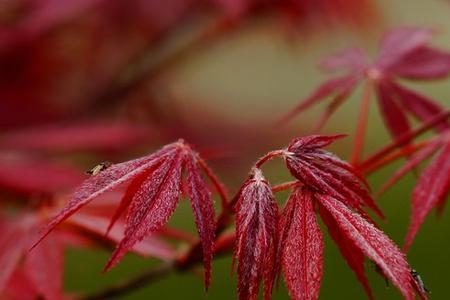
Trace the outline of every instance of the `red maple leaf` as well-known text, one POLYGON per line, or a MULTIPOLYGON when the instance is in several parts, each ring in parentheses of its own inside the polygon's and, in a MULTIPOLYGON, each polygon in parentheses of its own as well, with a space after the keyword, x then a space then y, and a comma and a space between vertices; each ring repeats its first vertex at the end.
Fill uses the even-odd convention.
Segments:
POLYGON ((349 164, 330 153, 321 149, 338 139, 343 137, 343 135, 328 136, 318 135, 312 135, 295 139, 290 143, 284 154, 286 164, 292 175, 300 181, 311 188, 327 194, 343 201, 351 207, 361 212, 363 207, 368 207, 372 209, 381 217, 384 217, 381 211, 376 205, 369 193, 367 184, 354 168, 349 164))
POLYGON ((286 204, 280 224, 280 230, 283 235, 280 241, 279 254, 281 258, 285 278, 290 295, 292 299, 318 299, 322 274, 323 253, 323 240, 316 219, 314 206, 318 203, 321 209, 321 214, 334 240, 338 245, 341 252, 348 264, 356 274, 371 299, 373 298, 370 288, 364 273, 364 256, 366 256, 377 264, 383 275, 397 286, 405 299, 414 299, 414 290, 413 281, 408 264, 404 256, 395 244, 380 230, 364 217, 354 212, 342 202, 330 196, 321 194, 306 187, 300 187, 293 191, 286 204))
POLYGON ((337 244, 344 258, 363 286, 369 297, 373 297, 364 269, 364 257, 368 257, 379 267, 380 273, 397 287, 405 299, 413 300, 415 296, 414 290, 425 300, 426 296, 418 287, 405 258, 400 250, 376 225, 363 209, 369 207, 378 211, 361 177, 353 167, 320 148, 328 145, 342 136, 325 136, 315 135, 294 139, 286 149, 270 152, 257 162, 250 179, 245 182, 238 195, 237 205, 236 256, 238 260, 239 290, 240 299, 256 299, 260 280, 265 279, 265 298, 270 299, 274 278, 282 268, 291 299, 318 299, 322 274, 323 254, 323 241, 322 234, 316 220, 316 210, 317 206, 333 239, 337 244), (268 160, 278 156, 283 157, 291 174, 299 180, 295 183, 283 184, 284 188, 295 186, 285 206, 277 231, 273 229, 278 210, 271 188, 259 169, 268 160))
POLYGON ((65 207, 46 228, 41 237, 40 241, 58 225, 91 201, 106 192, 117 188, 124 183, 128 183, 128 187, 111 222, 115 222, 123 211, 128 210, 124 236, 115 250, 105 268, 107 270, 114 266, 136 243, 142 240, 147 236, 160 230, 173 213, 181 196, 182 177, 184 169, 188 172, 187 179, 188 192, 194 214, 197 227, 202 245, 205 270, 205 286, 209 287, 210 279, 211 261, 215 228, 214 208, 210 193, 201 173, 202 168, 222 197, 225 195, 222 186, 208 168, 205 163, 188 144, 181 140, 166 146, 154 153, 145 157, 113 165, 86 180, 73 195, 65 207))
POLYGON ((408 250, 421 225, 432 209, 436 207, 439 213, 443 210, 446 200, 450 191, 450 130, 447 130, 428 140, 423 148, 419 150, 410 157, 409 161, 397 170, 393 175, 381 188, 378 192, 378 195, 384 192, 406 174, 435 153, 437 152, 434 158, 424 170, 420 176, 412 194, 412 209, 409 228, 405 242, 404 249, 408 250))
MULTIPOLYGON (((431 99, 397 83, 397 79, 432 80, 446 77, 450 72, 450 53, 435 49, 427 45, 433 33, 430 29, 402 27, 387 32, 381 41, 378 58, 371 64, 369 58, 358 48, 351 48, 326 58, 322 62, 321 66, 327 70, 346 70, 347 74, 339 77, 330 79, 318 87, 313 93, 290 112, 283 120, 288 120, 311 106, 318 103, 328 97, 332 97, 332 101, 329 105, 319 123, 318 128, 322 126, 339 106, 347 98, 360 82, 366 79, 366 84, 356 140, 356 144, 361 144, 362 137, 366 123, 371 90, 375 89, 381 114, 388 130, 395 139, 410 130, 409 115, 421 121, 425 121, 442 112, 442 107, 431 99)), ((449 124, 444 121, 436 125, 436 129, 441 131, 449 128, 449 124)), ((358 146, 352 162, 357 162, 362 145, 358 146)))
POLYGON ((238 262, 238 291, 240 300, 251 299, 256 299, 259 289, 260 282, 264 279, 264 299, 270 299, 273 285, 276 275, 274 263, 277 238, 278 208, 270 187, 268 183, 262 175, 261 170, 255 168, 250 177, 244 184, 239 193, 236 208, 236 239, 235 256, 238 262))

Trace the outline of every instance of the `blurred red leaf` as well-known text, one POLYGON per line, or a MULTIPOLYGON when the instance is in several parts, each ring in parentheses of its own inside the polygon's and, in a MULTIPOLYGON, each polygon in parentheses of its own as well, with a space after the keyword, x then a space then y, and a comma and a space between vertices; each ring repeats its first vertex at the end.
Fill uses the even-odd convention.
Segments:
POLYGON ((20 193, 31 194, 51 194, 73 188, 82 182, 84 175, 77 169, 66 164, 50 161, 44 161, 36 158, 2 155, 0 158, 0 186, 8 190, 20 193))
POLYGON ((57 235, 50 237, 44 241, 35 249, 26 255, 25 264, 25 270, 31 280, 34 284, 39 294, 43 296, 45 299, 52 300, 58 300, 63 299, 62 295, 63 291, 63 278, 64 262, 63 245, 58 239, 57 235))
MULTIPOLYGON (((432 100, 418 93, 397 84, 395 79, 437 79, 446 77, 450 72, 450 53, 432 48, 427 45, 433 33, 431 29, 412 27, 399 27, 387 32, 382 39, 378 56, 372 64, 361 50, 354 47, 325 58, 321 64, 325 70, 344 70, 347 74, 329 79, 315 90, 312 95, 303 100, 286 115, 282 120, 287 121, 307 108, 332 95, 339 98, 339 104, 348 98, 359 82, 366 80, 370 81, 377 92, 377 97, 380 107, 380 111, 387 128, 395 140, 410 130, 408 117, 410 113, 421 121, 425 122, 435 116, 443 112, 442 108, 432 100), (345 78, 351 81, 342 87, 345 78)), ((450 127, 446 120, 434 126, 439 131, 450 127)), ((368 94, 372 93, 370 87, 368 94)), ((332 109, 329 114, 336 110, 332 109)))
MULTIPOLYGON (((105 234, 109 221, 106 217, 87 214, 81 212, 69 218, 68 223, 88 231, 96 234, 98 237, 110 240, 114 242, 119 243, 124 237, 124 231, 125 225, 123 221, 118 222, 114 228, 109 232, 107 236, 105 234)), ((154 236, 148 236, 140 242, 135 245, 131 250, 136 253, 145 257, 155 257, 166 261, 174 258, 175 254, 173 247, 154 236)))
POLYGON ((3 135, 0 139, 0 146, 4 148, 16 150, 31 150, 38 151, 59 152, 100 151, 113 151, 122 150, 154 137, 155 133, 145 127, 124 123, 90 122, 80 122, 82 123, 64 124, 37 127, 9 132, 3 135))

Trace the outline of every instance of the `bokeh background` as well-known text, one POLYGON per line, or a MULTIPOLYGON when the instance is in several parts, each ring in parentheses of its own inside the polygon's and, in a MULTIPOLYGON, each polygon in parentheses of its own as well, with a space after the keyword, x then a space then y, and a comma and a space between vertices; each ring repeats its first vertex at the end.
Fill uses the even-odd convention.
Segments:
MULTIPOLYGON (((4 58, 1 85, 4 91, 0 102, 2 133, 8 133, 26 126, 34 126, 66 120, 68 114, 84 120, 133 120, 150 127, 156 132, 161 128, 170 128, 170 135, 161 137, 156 134, 131 153, 139 155, 149 152, 178 135, 186 134, 203 147, 220 147, 232 139, 233 145, 224 156, 212 161, 213 167, 232 193, 237 190, 252 162, 266 151, 286 145, 290 137, 308 133, 323 106, 319 105, 298 117, 287 128, 274 129, 272 124, 312 90, 326 76, 317 69, 317 63, 322 56, 351 45, 359 45, 374 55, 381 32, 398 25, 410 25, 436 28, 437 33, 433 43, 441 48, 450 49, 450 2, 443 0, 385 0, 375 2, 378 10, 376 19, 362 26, 337 25, 309 28, 298 32, 286 30, 272 18, 255 18, 243 21, 239 29, 207 42, 175 60, 148 85, 125 97, 107 94, 99 104, 89 102, 99 87, 107 86, 113 74, 120 73, 119 86, 142 68, 186 42, 210 17, 202 17, 193 24, 185 23, 168 39, 163 39, 163 50, 152 48, 140 65, 123 66, 145 43, 146 34, 128 31, 135 21, 131 8, 128 17, 108 16, 106 21, 121 24, 108 26, 98 21, 94 7, 56 33, 50 32, 43 40, 45 47, 8 46, 14 49, 2 52, 4 58), (11 79, 31 55, 40 58, 34 74, 28 74, 30 83, 15 82, 11 79), (58 109, 41 111, 32 103, 49 101, 58 109), (59 60, 68 65, 66 71, 60 71, 59 60), (260 147, 249 147, 250 140, 260 142, 260 147), (19 101, 24 95, 36 102, 19 101), (240 131, 249 133, 238 137, 240 131)), ((440 218, 430 216, 420 231, 408 256, 410 264, 419 271, 431 292, 431 299, 447 299, 450 274, 450 214, 447 209, 440 218)), ((213 280, 209 292, 205 294, 200 272, 172 274, 121 299, 236 299, 236 276, 231 276, 231 257, 215 259, 213 267, 213 280)), ((70 292, 94 292, 158 263, 156 259, 142 259, 130 253, 112 272, 102 275, 101 270, 111 252, 103 250, 80 250, 70 249, 65 264, 65 289, 70 292)), ((324 234, 326 240, 324 270, 320 299, 365 299, 365 294, 329 237, 324 234)), ((410 196, 416 178, 408 175, 378 200, 388 220, 380 225, 392 239, 401 245, 409 222, 410 196)), ((357 90, 323 129, 325 133, 354 133, 361 91, 357 90)), ((375 106, 372 106, 365 153, 373 151, 390 140, 375 106)), ((450 103, 450 81, 414 84, 415 88, 449 107, 450 103)), ((398 292, 376 273, 374 266, 367 264, 368 275, 377 299, 400 299, 398 292)), ((194 232, 193 222, 187 200, 182 202, 170 224, 194 232)), ((398 162, 372 175, 369 180, 376 190, 402 162, 398 162)), ((273 184, 281 182, 290 176, 275 162, 267 167, 268 176, 273 184)), ((343 158, 347 158, 352 142, 351 136, 330 148, 343 158)), ((98 154, 92 158, 70 158, 82 167, 104 157, 98 154)), ((289 299, 283 282, 274 294, 274 299, 289 299)), ((13 3, 0 3, 0 20, 13 3)), ((12 43, 6 33, 0 31, 0 40, 12 43)), ((281 204, 287 195, 281 193, 278 198, 281 204)), ((149 11, 147 22, 154 17, 149 11)))

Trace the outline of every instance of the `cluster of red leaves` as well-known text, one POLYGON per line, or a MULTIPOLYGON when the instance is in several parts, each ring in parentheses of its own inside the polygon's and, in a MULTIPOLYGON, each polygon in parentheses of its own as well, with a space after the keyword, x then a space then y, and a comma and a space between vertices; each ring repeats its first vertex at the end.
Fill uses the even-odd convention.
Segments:
MULTIPOLYGON (((378 56, 372 64, 360 48, 351 48, 326 58, 322 61, 321 66, 328 71, 343 70, 348 71, 345 75, 328 80, 319 86, 308 98, 303 101, 287 115, 286 120, 328 97, 332 97, 332 101, 327 108, 320 125, 323 125, 336 109, 347 99, 358 83, 366 79, 370 84, 369 88, 376 88, 378 104, 386 126, 391 134, 396 139, 411 129, 407 115, 411 115, 421 121, 425 121, 442 112, 442 107, 429 98, 399 84, 395 79, 433 80, 446 77, 450 72, 450 53, 433 48, 427 45, 432 35, 432 30, 420 28, 403 27, 391 30, 382 38, 378 56)), ((448 129, 450 125, 445 121, 436 125, 436 129, 440 131, 448 129)))
POLYGON ((58 225, 91 201, 106 192, 114 189, 125 183, 129 184, 107 229, 111 229, 122 213, 128 209, 126 220, 124 236, 118 245, 105 268, 107 270, 114 266, 136 243, 161 229, 173 213, 180 199, 183 188, 183 171, 187 171, 187 179, 185 185, 190 200, 202 246, 205 269, 205 285, 209 285, 211 273, 211 262, 215 230, 215 213, 210 191, 202 175, 202 169, 225 201, 225 193, 221 185, 206 164, 188 144, 181 140, 164 147, 155 153, 139 159, 113 165, 88 179, 81 185, 71 198, 66 206, 52 221, 41 236, 41 240, 58 225))
MULTIPOLYGON (((316 220, 317 209, 328 228, 341 253, 362 284, 369 297, 373 298, 364 270, 364 255, 373 261, 379 268, 382 275, 389 280, 398 288, 405 299, 414 299, 415 281, 411 274, 411 270, 399 248, 382 232, 362 209, 366 207, 378 211, 369 195, 364 183, 351 166, 320 148, 322 148, 341 136, 310 136, 294 139, 287 149, 273 152, 259 162, 240 191, 237 202, 236 233, 236 256, 238 261, 239 295, 240 300, 256 299, 260 280, 265 279, 265 298, 270 299, 274 279, 282 267, 291 299, 318 299, 322 274, 323 252, 323 239, 316 220), (271 189, 258 167, 270 157, 282 155, 291 173, 298 181, 285 206, 281 217, 278 222, 278 209, 271 189)), ((426 295, 419 289, 418 294, 425 299, 426 295)))

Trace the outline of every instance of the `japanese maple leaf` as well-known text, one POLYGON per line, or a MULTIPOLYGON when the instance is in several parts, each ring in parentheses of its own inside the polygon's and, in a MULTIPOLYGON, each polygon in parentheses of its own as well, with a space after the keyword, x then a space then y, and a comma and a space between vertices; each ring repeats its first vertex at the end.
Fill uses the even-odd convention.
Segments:
POLYGON ((377 194, 381 194, 407 173, 415 168, 422 162, 436 153, 434 158, 422 172, 414 189, 412 195, 412 209, 409 228, 405 242, 404 249, 408 250, 412 243, 414 238, 425 219, 434 207, 438 208, 438 212, 442 212, 450 191, 450 129, 449 129, 430 139, 424 147, 412 155, 407 163, 398 169, 394 174, 384 185, 377 194))
POLYGON ((370 298, 374 299, 364 271, 364 258, 367 257, 378 266, 382 275, 391 281, 398 288, 405 299, 415 299, 414 289, 424 300, 427 296, 419 290, 406 259, 399 249, 375 224, 363 209, 371 208, 380 213, 369 194, 364 180, 351 165, 321 149, 342 136, 328 136, 314 135, 294 139, 286 149, 269 152, 256 163, 250 178, 245 182, 238 195, 236 209, 236 256, 238 260, 238 289, 240 299, 256 299, 260 282, 265 281, 265 298, 270 299, 274 277, 283 271, 288 290, 292 299, 318 299, 323 269, 323 237, 316 219, 316 207, 319 212, 344 258, 355 273, 370 298), (286 203, 276 231, 272 228, 277 221, 278 209, 272 193, 272 189, 262 175, 260 168, 264 163, 276 156, 283 157, 291 174, 299 181, 284 186, 295 186, 286 203))
MULTIPOLYGON (((382 274, 398 288, 405 299, 415 299, 414 292, 415 288, 414 279, 411 274, 411 270, 404 256, 398 247, 379 229, 364 217, 354 211, 343 202, 331 196, 322 194, 303 186, 295 189, 290 196, 285 206, 280 223, 281 236, 278 251, 289 293, 292 299, 318 299, 322 275, 323 253, 323 237, 317 222, 315 208, 318 204, 320 210, 320 214, 332 237, 350 268, 354 271, 358 279, 363 286, 370 299, 374 299, 364 271, 364 257, 370 258, 380 269, 382 274)), ((425 299, 426 295, 417 290, 418 294, 425 299)))
MULTIPOLYGON (((327 70, 347 70, 346 75, 329 79, 317 88, 313 93, 290 112, 284 119, 287 120, 315 104, 320 102, 328 97, 332 97, 332 101, 329 105, 320 122, 319 128, 324 124, 341 103, 346 100, 359 83, 366 80, 366 85, 360 119, 359 127, 364 128, 367 117, 368 104, 372 87, 376 90, 377 99, 384 122, 391 135, 396 139, 406 132, 410 130, 410 123, 408 119, 410 115, 421 121, 425 121, 442 112, 442 107, 431 99, 399 84, 397 79, 433 80, 446 77, 450 72, 450 53, 433 48, 427 44, 433 34, 432 30, 420 28, 402 27, 387 32, 381 41, 378 56, 372 64, 360 48, 351 48, 326 58, 322 62, 322 67, 327 70)), ((441 131, 449 128, 449 124, 444 121, 436 125, 436 129, 441 131)))
POLYGON ((221 185, 197 153, 184 141, 180 140, 164 147, 158 151, 145 157, 113 165, 86 180, 75 192, 64 209, 59 213, 43 232, 41 240, 58 225, 91 201, 106 192, 114 189, 125 183, 129 183, 127 189, 112 219, 111 225, 117 220, 123 211, 128 210, 124 235, 106 266, 104 270, 109 270, 138 242, 142 240, 147 236, 161 229, 173 213, 180 199, 183 173, 185 169, 187 173, 186 185, 202 246, 205 269, 205 284, 207 288, 210 281, 211 264, 215 227, 215 216, 213 203, 209 189, 201 173, 201 169, 203 169, 221 195, 224 195, 221 185))
POLYGON ((238 264, 237 270, 238 274, 238 291, 240 300, 253 299, 257 297, 261 280, 264 280, 264 299, 270 299, 273 285, 276 274, 274 270, 275 254, 277 239, 278 208, 270 187, 259 169, 255 168, 250 177, 244 184, 239 193, 236 205, 236 239, 235 254, 238 264))
POLYGON ((364 180, 351 165, 328 152, 320 149, 343 137, 343 135, 326 136, 322 135, 313 135, 294 139, 283 153, 286 164, 292 175, 305 185, 319 192, 327 194, 346 203, 349 206, 363 213, 362 208, 367 207, 373 209, 382 218, 383 214, 370 196, 367 183, 364 180))

